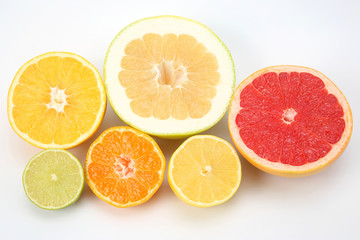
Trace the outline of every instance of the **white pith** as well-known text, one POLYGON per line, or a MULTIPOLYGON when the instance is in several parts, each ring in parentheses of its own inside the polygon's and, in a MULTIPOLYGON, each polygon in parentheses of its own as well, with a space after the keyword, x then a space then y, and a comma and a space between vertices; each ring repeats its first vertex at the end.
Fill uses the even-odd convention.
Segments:
POLYGON ((296 115, 297 115, 297 113, 293 108, 289 108, 289 109, 284 110, 284 112, 282 116, 282 118, 283 122, 287 124, 291 124, 294 120, 296 115))
POLYGON ((50 94, 51 98, 50 103, 46 104, 47 108, 50 109, 55 109, 57 113, 61 112, 64 112, 64 107, 68 104, 66 100, 67 96, 65 93, 65 89, 59 89, 57 85, 56 87, 50 87, 50 94))
POLYGON ((115 172, 118 174, 120 179, 130 178, 135 176, 136 171, 135 164, 134 160, 129 156, 120 156, 116 158, 115 168, 115 172), (128 165, 122 163, 121 159, 126 159, 127 162, 131 162, 127 164, 128 165))
MULTIPOLYGON (((231 57, 226 48, 216 36, 206 27, 194 21, 177 17, 165 16, 141 20, 130 25, 120 32, 109 47, 104 66, 104 79, 109 100, 115 111, 124 121, 131 125, 148 133, 160 136, 167 136, 186 135, 204 130, 215 124, 224 114, 228 105, 233 92, 235 77, 233 62, 231 57), (179 120, 171 117, 165 120, 159 120, 152 116, 148 118, 141 117, 133 112, 130 106, 130 100, 125 93, 125 89, 121 86, 118 78, 118 74, 122 69, 120 64, 121 60, 125 55, 124 50, 126 46, 131 40, 143 37, 147 33, 154 33, 162 35, 170 33, 178 34, 187 34, 196 38, 198 42, 204 44, 208 51, 213 53, 217 58, 219 66, 218 71, 221 77, 217 89, 217 95, 211 100, 212 106, 209 112, 203 117, 198 119, 188 118, 184 120, 179 120)), ((159 72, 158 67, 154 65, 154 70, 159 72)), ((186 80, 186 76, 180 80, 186 80)))
POLYGON ((257 167, 264 167, 279 173, 296 173, 300 174, 305 173, 309 173, 312 171, 317 170, 325 166, 330 162, 336 159, 345 148, 350 138, 352 130, 352 118, 350 106, 344 96, 334 83, 333 83, 324 75, 316 70, 305 67, 297 66, 290 66, 283 65, 262 69, 253 74, 240 83, 235 92, 229 110, 229 120, 228 124, 230 133, 235 144, 242 155, 257 167), (332 148, 326 156, 314 162, 305 164, 301 166, 294 166, 277 162, 272 162, 260 157, 251 149, 246 146, 239 135, 239 129, 236 124, 235 119, 241 109, 240 104, 240 94, 244 88, 256 78, 268 72, 273 72, 277 73, 284 72, 292 72, 290 71, 301 72, 308 72, 320 78, 324 83, 329 94, 334 94, 337 98, 344 111, 345 128, 341 138, 336 144, 332 144, 332 148))

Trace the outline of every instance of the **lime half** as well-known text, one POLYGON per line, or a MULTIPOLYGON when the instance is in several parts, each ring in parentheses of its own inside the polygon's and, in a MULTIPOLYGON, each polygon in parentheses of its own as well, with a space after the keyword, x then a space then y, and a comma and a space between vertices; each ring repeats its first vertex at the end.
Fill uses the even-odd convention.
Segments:
POLYGON ((41 208, 50 210, 61 209, 75 202, 81 194, 84 184, 84 174, 82 166, 76 157, 66 150, 54 149, 49 149, 41 152, 32 158, 27 165, 23 174, 23 184, 26 195, 34 204, 41 208))

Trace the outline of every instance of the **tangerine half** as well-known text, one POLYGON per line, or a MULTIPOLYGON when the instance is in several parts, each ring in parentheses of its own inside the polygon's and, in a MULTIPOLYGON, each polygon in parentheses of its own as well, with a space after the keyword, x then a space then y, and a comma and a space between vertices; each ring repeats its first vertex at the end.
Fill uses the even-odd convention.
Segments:
POLYGON ((91 145, 87 154, 85 165, 85 174, 87 182, 94 193, 101 199, 117 207, 125 208, 138 205, 145 202, 150 199, 160 186, 164 178, 166 162, 163 153, 155 141, 148 135, 130 127, 112 127, 101 134, 91 145))

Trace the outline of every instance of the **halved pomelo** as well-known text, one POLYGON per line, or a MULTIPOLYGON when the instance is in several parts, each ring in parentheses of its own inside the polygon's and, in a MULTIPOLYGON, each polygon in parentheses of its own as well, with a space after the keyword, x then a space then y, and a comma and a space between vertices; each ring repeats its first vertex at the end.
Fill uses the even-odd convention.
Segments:
POLYGON ((160 16, 140 20, 129 25, 120 32, 111 43, 106 56, 104 67, 104 80, 109 100, 116 113, 128 124, 150 134, 167 138, 173 138, 182 137, 203 131, 211 127, 220 120, 226 111, 234 89, 235 79, 234 65, 229 51, 217 36, 207 27, 193 20, 172 16, 160 16))
POLYGON ((38 56, 25 63, 19 70, 15 76, 9 89, 7 110, 10 123, 15 132, 22 138, 33 145, 42 148, 57 148, 66 149, 76 146, 90 137, 98 128, 103 118, 106 107, 106 98, 105 89, 100 75, 96 68, 89 62, 85 59, 73 53, 61 52, 50 52, 38 56))
POLYGON ((304 176, 313 174, 323 169, 335 160, 344 150, 351 136, 353 124, 351 109, 346 99, 339 89, 323 74, 313 69, 299 66, 288 66, 284 65, 265 68, 256 72, 244 80, 237 88, 231 103, 228 119, 229 130, 234 143, 243 156, 251 163, 258 168, 269 173, 282 176, 304 176))

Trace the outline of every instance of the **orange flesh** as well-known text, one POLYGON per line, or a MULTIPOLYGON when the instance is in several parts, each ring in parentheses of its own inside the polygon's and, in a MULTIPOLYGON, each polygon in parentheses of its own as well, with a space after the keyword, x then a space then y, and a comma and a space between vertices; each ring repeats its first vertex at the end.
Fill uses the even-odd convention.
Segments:
POLYGON ((87 171, 88 177, 97 192, 104 197, 117 204, 123 205, 128 203, 140 201, 149 195, 149 194, 159 183, 161 177, 159 172, 162 168, 162 160, 154 146, 149 140, 130 131, 121 131, 113 130, 105 134, 101 141, 94 145, 90 151, 90 162, 87 166, 87 171))
POLYGON ((200 118, 207 114, 211 108, 211 100, 216 96, 216 87, 219 83, 220 77, 218 71, 218 63, 215 55, 207 51, 206 47, 191 36, 186 34, 174 35, 176 34, 166 34, 162 36, 158 34, 150 33, 144 35, 142 39, 135 39, 128 43, 125 49, 125 55, 122 59, 121 63, 122 71, 120 71, 118 76, 120 83, 126 90, 127 97, 131 99, 130 106, 133 112, 142 117, 153 117, 157 119, 167 119, 171 117, 175 119, 182 120, 188 118, 200 118))
POLYGON ((20 77, 18 85, 15 87, 12 100, 14 105, 12 112, 15 124, 21 132, 26 133, 30 138, 35 140, 44 144, 65 144, 73 142, 83 134, 89 131, 96 119, 97 113, 101 106, 101 96, 96 77, 91 69, 85 66, 81 62, 69 57, 58 57, 54 56, 42 59, 38 62, 27 67, 20 77))

